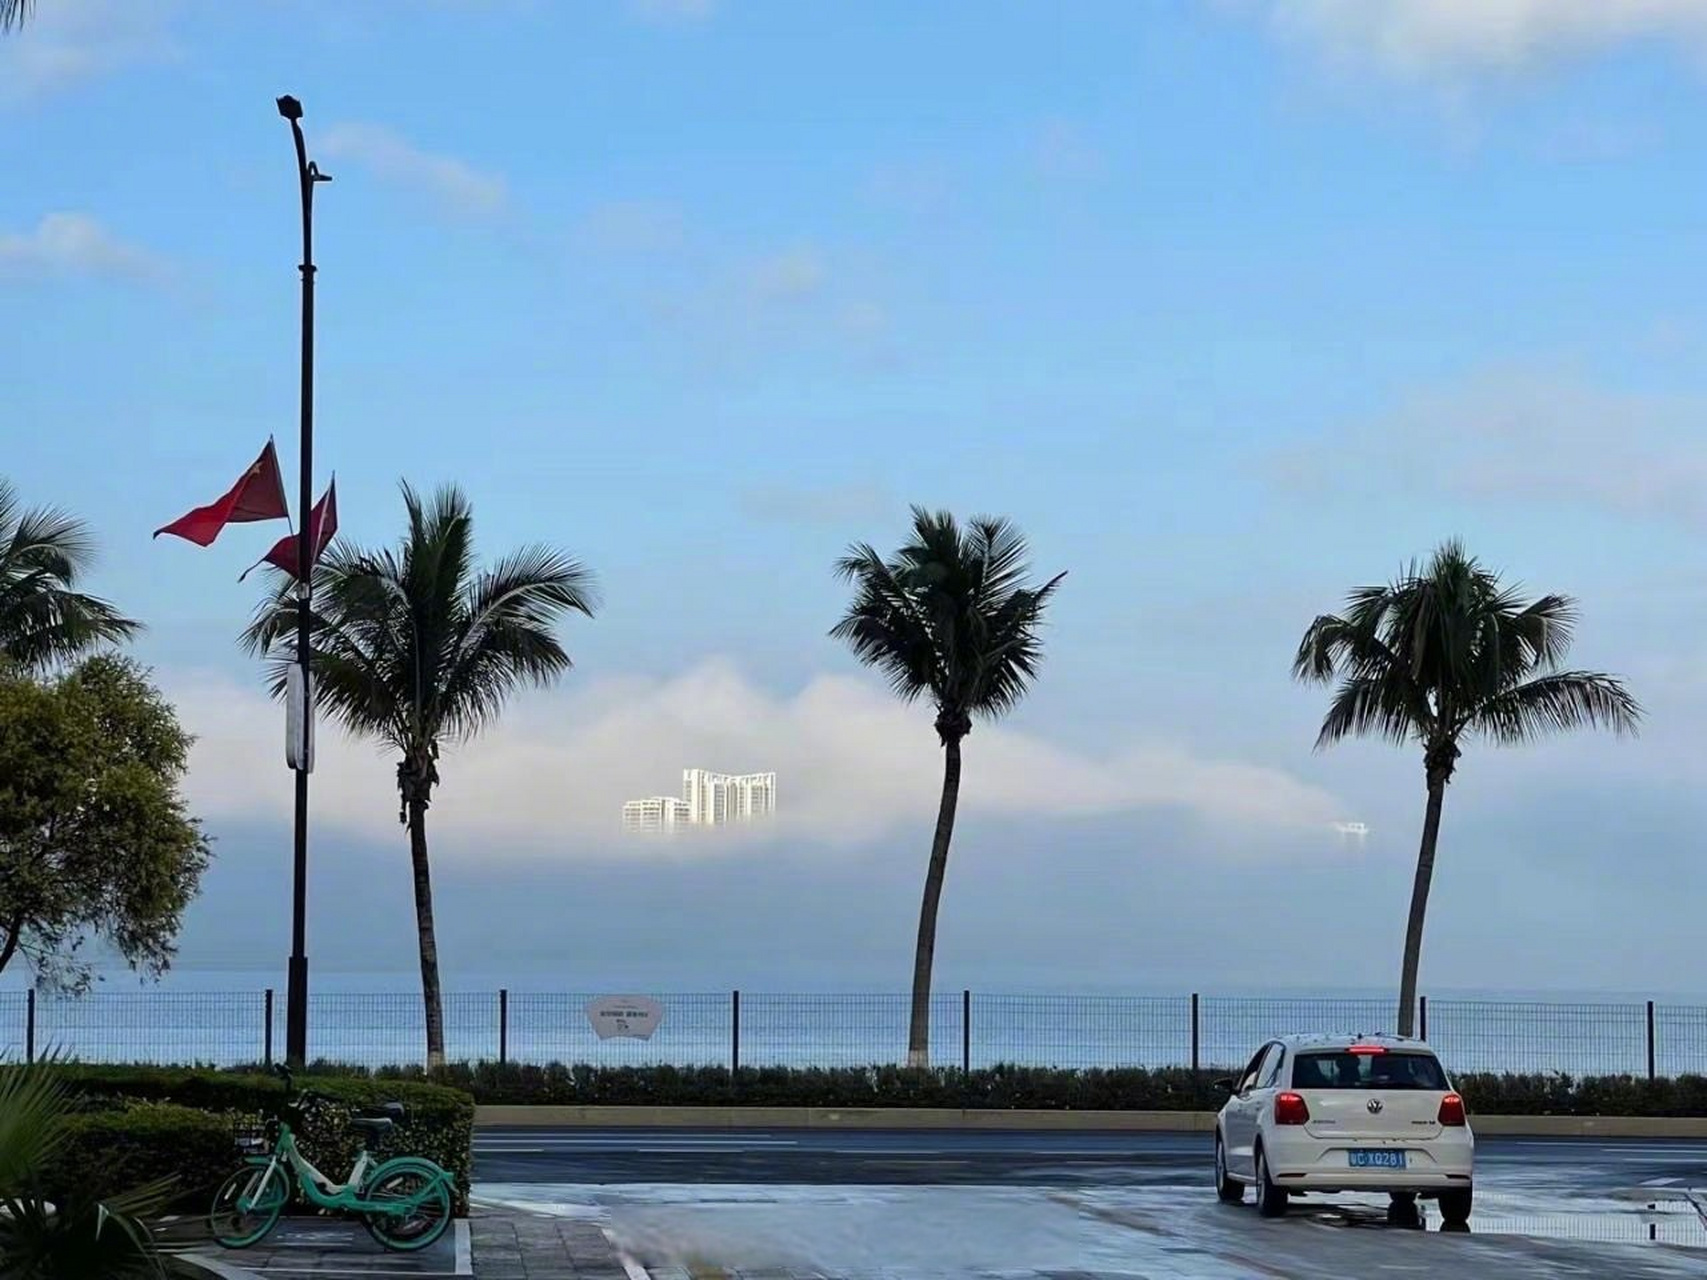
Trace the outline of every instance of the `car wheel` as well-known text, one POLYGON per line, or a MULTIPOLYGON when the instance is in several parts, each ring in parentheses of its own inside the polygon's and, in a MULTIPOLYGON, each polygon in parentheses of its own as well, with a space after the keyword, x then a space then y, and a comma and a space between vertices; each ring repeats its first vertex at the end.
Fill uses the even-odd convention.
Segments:
POLYGON ((1258 1146, 1255 1163, 1257 1206, 1262 1216, 1272 1218, 1284 1215, 1288 1206, 1288 1193, 1274 1184, 1270 1175, 1265 1154, 1258 1146))
POLYGON ((1448 1226, 1461 1227, 1466 1225, 1471 1215, 1473 1203, 1473 1192, 1471 1186, 1443 1191, 1438 1195, 1438 1203, 1443 1221, 1448 1226))
POLYGON ((1227 1170, 1224 1144, 1218 1131, 1215 1138, 1215 1176, 1218 1199, 1223 1203, 1234 1204, 1242 1204, 1244 1197, 1244 1184, 1230 1176, 1227 1170))

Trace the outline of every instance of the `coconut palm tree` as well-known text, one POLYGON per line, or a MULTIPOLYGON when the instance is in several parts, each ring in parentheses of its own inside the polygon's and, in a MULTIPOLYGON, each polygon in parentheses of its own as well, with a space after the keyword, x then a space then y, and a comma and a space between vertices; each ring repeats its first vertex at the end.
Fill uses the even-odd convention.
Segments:
POLYGON ((1303 681, 1338 684, 1316 741, 1319 749, 1351 736, 1373 736, 1423 747, 1427 802, 1404 945, 1398 1019, 1400 1035, 1412 1035, 1421 944, 1446 787, 1452 779, 1464 739, 1478 736, 1498 745, 1520 745, 1549 734, 1582 727, 1601 727, 1622 734, 1636 731, 1643 711, 1619 679, 1603 673, 1560 669, 1570 645, 1577 616, 1576 601, 1558 594, 1527 600, 1467 554, 1460 542, 1448 541, 1425 564, 1408 566, 1392 583, 1352 590, 1344 614, 1319 616, 1309 627, 1295 656, 1292 674, 1303 681))
POLYGON ((85 521, 50 507, 25 508, 12 485, 0 478, 0 660, 36 672, 102 645, 125 640, 140 629, 139 624, 122 616, 110 603, 76 589, 94 560, 93 538, 85 521))
MULTIPOLYGON (((316 569, 310 639, 317 703, 353 734, 374 739, 396 751, 401 821, 409 829, 429 1067, 444 1063, 443 1025, 426 828, 442 743, 469 739, 496 720, 511 693, 523 683, 543 685, 571 669, 571 660, 553 632, 568 612, 592 617, 596 602, 592 576, 580 563, 546 546, 530 546, 501 559, 483 572, 475 567, 472 507, 459 489, 447 486, 425 501, 405 482, 406 534, 397 548, 371 553, 336 542, 316 569)), ((269 659, 271 692, 281 698, 296 654, 296 606, 293 580, 274 569, 276 587, 242 637, 246 648, 269 659)))
POLYGON ((1028 545, 1019 531, 1005 519, 975 517, 962 528, 948 511, 934 512, 914 506, 910 539, 887 561, 868 544, 853 544, 835 566, 837 575, 854 586, 854 598, 830 635, 847 643, 858 660, 888 675, 892 690, 907 704, 926 696, 935 708, 935 728, 944 753, 944 778, 920 914, 915 956, 908 1047, 909 1066, 928 1065, 930 993, 938 910, 956 814, 962 766, 962 745, 976 718, 995 720, 1018 705, 1036 676, 1043 652, 1039 633, 1047 605, 1065 574, 1060 574, 1039 586, 1029 585, 1028 545))

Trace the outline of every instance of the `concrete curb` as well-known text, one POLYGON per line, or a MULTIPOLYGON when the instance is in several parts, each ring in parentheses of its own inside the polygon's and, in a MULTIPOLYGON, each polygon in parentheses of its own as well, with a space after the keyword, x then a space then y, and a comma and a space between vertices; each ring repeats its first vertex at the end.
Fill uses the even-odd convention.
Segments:
MULTIPOLYGON (((1212 1133, 1215 1112, 1110 1111, 796 1108, 778 1107, 547 1106, 477 1106, 475 1128, 636 1128, 910 1130, 1212 1133)), ((1471 1116, 1471 1126, 1479 1135, 1592 1138, 1707 1138, 1707 1117, 1471 1116)))

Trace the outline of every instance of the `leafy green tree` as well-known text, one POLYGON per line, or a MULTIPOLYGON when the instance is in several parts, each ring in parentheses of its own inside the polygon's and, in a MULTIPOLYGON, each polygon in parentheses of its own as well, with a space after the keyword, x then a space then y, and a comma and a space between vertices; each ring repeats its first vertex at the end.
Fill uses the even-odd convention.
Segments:
MULTIPOLYGON (((546 685, 570 669, 572 661, 554 632, 569 612, 592 617, 597 603, 592 576, 580 563, 545 545, 523 548, 479 572, 475 563, 472 510, 461 490, 446 486, 425 502, 406 484, 402 486, 408 528, 398 548, 374 553, 335 543, 316 572, 310 635, 317 704, 354 734, 378 740, 397 752, 400 819, 409 830, 429 1066, 444 1062, 443 1025, 425 816, 440 778, 437 766, 443 742, 467 740, 496 720, 511 694, 522 684, 546 685)), ((274 570, 276 588, 242 638, 246 648, 269 659, 271 691, 282 698, 295 656, 297 611, 292 580, 274 570)))
POLYGON ((1453 777, 1464 739, 1478 736, 1498 745, 1518 745, 1573 728, 1600 727, 1622 734, 1636 732, 1643 711, 1619 679, 1603 673, 1560 669, 1572 640, 1578 607, 1571 597, 1547 594, 1529 601, 1468 555, 1459 541, 1448 541, 1425 564, 1408 566, 1392 583, 1354 589, 1343 614, 1319 616, 1309 627, 1295 656, 1292 674, 1301 681, 1338 684, 1316 741, 1318 749, 1352 736, 1376 736, 1398 745, 1422 746, 1427 804, 1405 938, 1399 1004, 1399 1033, 1413 1034, 1421 945, 1446 787, 1453 777))
POLYGON ((138 624, 120 615, 110 603, 76 589, 94 559, 93 541, 86 523, 52 507, 24 508, 13 486, 0 478, 0 666, 15 664, 30 670, 42 670, 102 646, 127 639, 139 629, 138 624))
POLYGON ((1065 574, 1060 574, 1039 586, 1030 584, 1029 550, 1021 533, 1006 519, 975 517, 962 528, 952 514, 913 507, 911 538, 887 561, 868 544, 853 544, 835 566, 838 577, 854 586, 853 599, 830 635, 845 642, 861 662, 884 673, 903 703, 927 697, 935 708, 935 728, 944 753, 944 778, 919 919, 910 1012, 908 1062, 915 1066, 928 1065, 931 978, 938 911, 956 815, 962 766, 962 745, 976 718, 995 720, 1019 704, 1035 677, 1042 657, 1041 627, 1047 605, 1065 574))
POLYGON ((78 956, 89 939, 104 940, 136 970, 155 978, 170 966, 184 909, 195 894, 209 858, 208 843, 179 793, 191 742, 170 706, 135 663, 119 656, 92 657, 49 682, 14 673, 0 678, 0 971, 22 954, 43 984, 81 990, 90 982, 90 966, 78 956))

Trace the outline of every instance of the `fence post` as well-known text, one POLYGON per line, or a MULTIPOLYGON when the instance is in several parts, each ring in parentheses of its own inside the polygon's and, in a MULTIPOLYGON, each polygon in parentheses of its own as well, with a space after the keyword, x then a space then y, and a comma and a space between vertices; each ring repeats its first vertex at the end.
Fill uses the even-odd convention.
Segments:
POLYGON ((1656 1078, 1655 1002, 1649 999, 1646 1003, 1646 1031, 1647 1075, 1650 1082, 1656 1078))
POLYGON ((740 991, 736 988, 732 991, 731 1012, 731 1065, 732 1085, 737 1081, 740 1068, 740 991))
POLYGON ((266 988, 264 994, 264 1029, 263 1034, 264 1064, 270 1067, 273 1063, 274 988, 266 988))
POLYGON ((971 991, 967 989, 962 992, 962 1074, 969 1077, 971 1069, 971 991))
POLYGON ((1191 1070, 1195 1073, 1200 1070, 1200 1023, 1199 994, 1194 992, 1190 997, 1190 1060, 1191 1070))
POLYGON ((27 992, 26 1009, 26 1062, 33 1064, 35 1059, 36 1017, 37 994, 35 988, 31 987, 27 992))
POLYGON ((1428 1003, 1426 995, 1418 996, 1419 1006, 1419 1038, 1425 1041, 1428 1039, 1428 1003))
POLYGON ((507 988, 500 988, 499 993, 498 1061, 501 1066, 507 1064, 508 1018, 508 993, 507 988))

